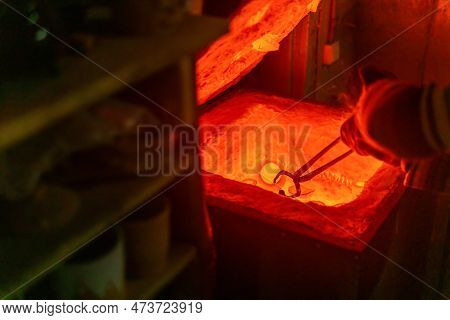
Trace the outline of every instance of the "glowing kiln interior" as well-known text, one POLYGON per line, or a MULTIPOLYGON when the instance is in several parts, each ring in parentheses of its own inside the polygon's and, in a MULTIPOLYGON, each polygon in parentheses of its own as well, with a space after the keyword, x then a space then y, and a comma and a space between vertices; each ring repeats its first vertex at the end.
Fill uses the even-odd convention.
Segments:
MULTIPOLYGON (((291 110, 287 109, 296 102, 292 100, 252 92, 232 96, 221 104, 217 111, 210 113, 202 124, 214 124, 220 131, 216 136, 208 136, 208 147, 203 157, 203 168, 207 171, 237 181, 258 186, 266 190, 278 193, 280 185, 268 184, 261 179, 260 172, 263 165, 270 162, 278 164, 281 169, 293 172, 339 135, 341 124, 349 115, 331 107, 304 103, 296 104, 291 110), (228 123, 221 123, 224 127, 217 127, 221 119, 229 119, 228 123), (236 128, 246 128, 242 132, 236 128), (210 156, 217 153, 218 157, 210 156)), ((370 157, 362 157, 356 154, 352 155, 310 181, 302 183, 303 195, 296 201, 311 201, 330 206, 342 205, 355 200, 361 193, 366 183, 381 166, 382 162, 370 157)), ((347 151, 348 147, 340 143, 314 166, 317 167, 347 151)))
MULTIPOLYGON (((303 184, 305 194, 297 199, 288 198, 278 194, 278 187, 264 182, 260 177, 260 169, 266 162, 275 162, 285 169, 294 170, 339 135, 340 126, 347 113, 330 106, 307 103, 299 103, 292 107, 294 100, 253 92, 230 92, 228 96, 215 102, 201 118, 202 167, 206 174, 204 179, 208 202, 213 205, 229 210, 287 226, 288 228, 314 230, 329 238, 349 241, 356 247, 361 243, 354 243, 354 237, 367 238, 374 230, 375 226, 379 226, 398 199, 401 187, 401 172, 372 158, 352 155, 312 180, 303 184), (281 144, 276 132, 275 137, 264 138, 264 132, 260 141, 256 137, 254 128, 261 128, 267 125, 263 130, 270 130, 271 126, 280 128, 288 135, 281 144), (242 135, 240 128, 251 128, 248 135, 242 135), (297 156, 292 151, 298 147, 304 151, 297 156)), ((347 146, 340 144, 321 161, 326 161, 346 151, 347 146)))
MULTIPOLYGON (((349 248, 362 250, 363 243, 355 241, 355 237, 368 242, 401 196, 401 172, 372 158, 353 155, 303 185, 303 195, 295 200, 277 194, 280 186, 267 183, 261 179, 260 172, 264 165, 271 162, 288 171, 294 171, 339 135, 340 127, 349 114, 342 108, 310 103, 296 103, 292 100, 251 91, 243 92, 230 90, 209 105, 208 111, 201 116, 200 123, 203 128, 200 135, 202 155, 202 168, 205 172, 204 181, 208 205, 224 210, 248 216, 349 248)), ((252 0, 245 3, 232 17, 229 33, 212 44, 197 60, 197 83, 198 103, 202 104, 228 89, 254 68, 268 52, 278 50, 280 43, 320 1, 316 0, 252 0)), ((348 150, 345 145, 340 144, 315 165, 319 166, 348 150)))

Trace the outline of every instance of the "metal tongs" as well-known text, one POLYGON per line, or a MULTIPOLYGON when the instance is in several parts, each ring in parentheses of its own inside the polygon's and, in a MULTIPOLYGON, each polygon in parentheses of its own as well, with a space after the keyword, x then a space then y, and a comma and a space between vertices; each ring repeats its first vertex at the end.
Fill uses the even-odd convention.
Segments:
POLYGON ((300 184, 310 180, 316 176, 321 173, 348 156, 354 151, 350 150, 346 152, 313 171, 306 173, 311 167, 315 163, 337 144, 342 139, 339 137, 332 142, 307 162, 299 169, 293 173, 283 170, 278 173, 274 179, 274 183, 276 183, 280 177, 284 175, 292 179, 296 188, 296 193, 292 195, 286 195, 285 190, 279 190, 279 194, 285 196, 293 198, 299 197, 301 194, 301 188, 300 184))

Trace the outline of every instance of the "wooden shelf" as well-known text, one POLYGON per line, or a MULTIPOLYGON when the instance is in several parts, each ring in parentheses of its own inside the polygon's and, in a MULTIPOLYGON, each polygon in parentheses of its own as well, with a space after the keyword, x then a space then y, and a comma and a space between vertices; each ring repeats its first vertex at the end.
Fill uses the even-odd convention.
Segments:
POLYGON ((150 37, 98 39, 93 52, 88 54, 89 60, 77 55, 71 56, 59 61, 60 71, 58 76, 45 79, 22 81, 15 83, 1 83, 0 92, 0 151, 33 135, 73 112, 105 98, 125 87, 127 83, 135 83, 186 55, 194 53, 222 34, 226 32, 228 25, 224 19, 201 16, 196 17, 188 17, 172 31, 150 37))
MULTIPOLYGON (((174 177, 160 177, 156 178, 137 178, 88 188, 79 192, 80 204, 78 211, 70 222, 53 232, 45 232, 23 233, 16 235, 4 225, 0 226, 0 246, 2 250, 0 256, 0 298, 4 298, 18 288, 45 274, 62 261, 114 224, 118 222, 134 209, 157 194, 160 190, 174 181, 174 177)), ((16 215, 20 218, 20 211, 16 215)))
POLYGON ((196 248, 193 246, 185 244, 173 244, 166 267, 162 273, 147 277, 147 278, 129 280, 127 284, 127 299, 138 300, 142 299, 144 300, 153 298, 190 264, 194 259, 196 255, 196 248))

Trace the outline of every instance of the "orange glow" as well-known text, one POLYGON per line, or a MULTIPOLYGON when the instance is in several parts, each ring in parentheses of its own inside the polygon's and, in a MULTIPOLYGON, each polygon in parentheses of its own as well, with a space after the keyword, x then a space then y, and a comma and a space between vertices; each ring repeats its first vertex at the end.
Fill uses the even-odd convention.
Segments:
MULTIPOLYGON (((211 111, 202 117, 202 125, 213 125, 216 129, 221 125, 228 125, 206 142, 208 151, 203 153, 202 161, 203 169, 231 180, 254 185, 277 194, 281 184, 274 185, 263 180, 261 175, 269 175, 263 167, 270 162, 283 169, 293 172, 330 142, 339 136, 341 124, 349 115, 329 106, 301 103, 285 113, 279 113, 295 101, 253 92, 236 95, 218 105, 211 111), (258 144, 252 130, 244 136, 230 133, 232 126, 240 127, 251 126, 262 127, 270 121, 270 125, 266 126, 263 130, 283 130, 286 138, 282 140, 277 137, 264 140, 266 136, 262 134, 262 142, 258 144), (219 157, 208 156, 212 152, 219 157), (295 132, 290 130, 290 125, 295 132)), ((362 157, 356 154, 352 155, 310 181, 302 184, 303 195, 294 201, 313 202, 327 206, 338 206, 352 202, 362 193, 368 180, 373 177, 383 163, 371 157, 362 157)), ((348 150, 348 147, 340 143, 314 166, 317 167, 348 150)), ((285 183, 284 187, 288 191, 293 188, 285 183)))
MULTIPOLYGON (((282 112, 292 106, 293 100, 252 92, 229 95, 213 104, 208 112, 204 113, 200 119, 201 128, 210 128, 200 131, 202 169, 206 172, 203 178, 208 204, 214 207, 251 217, 352 250, 362 251, 365 247, 363 242, 355 241, 355 236, 368 243, 403 193, 402 182, 403 175, 400 169, 385 165, 375 159, 354 154, 332 167, 324 173, 310 181, 302 184, 303 195, 295 199, 285 197, 277 194, 282 181, 275 185, 268 183, 272 172, 279 167, 292 171, 296 169, 339 135, 340 125, 348 116, 342 109, 318 104, 300 103, 288 111, 282 112), (281 139, 256 142, 255 136, 229 135, 230 130, 251 125, 261 127, 270 122, 265 128, 277 128, 283 130, 292 125, 298 129, 289 135, 288 142, 282 143, 281 139), (297 147, 303 150, 304 157, 290 157, 296 154, 297 147), (302 135, 306 137, 303 144, 298 144, 302 135), (289 144, 294 145, 294 149, 289 148, 289 144), (309 130, 302 130, 307 125, 309 130)), ((326 161, 347 150, 341 143, 321 160, 326 161)))
POLYGON ((230 22, 230 32, 213 43, 197 61, 197 88, 198 103, 202 104, 236 83, 259 63, 268 52, 278 50, 280 43, 309 12, 314 11, 319 0, 252 0, 239 9, 230 22))

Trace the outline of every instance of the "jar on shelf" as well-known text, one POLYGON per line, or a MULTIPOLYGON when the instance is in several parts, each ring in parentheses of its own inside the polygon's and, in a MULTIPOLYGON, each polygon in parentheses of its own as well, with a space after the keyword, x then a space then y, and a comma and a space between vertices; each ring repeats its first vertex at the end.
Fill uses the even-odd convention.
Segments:
POLYGON ((152 201, 145 207, 128 218, 123 224, 125 238, 126 256, 126 264, 127 276, 131 278, 142 277, 158 274, 164 269, 168 258, 170 246, 170 204, 167 198, 161 197, 152 201))

